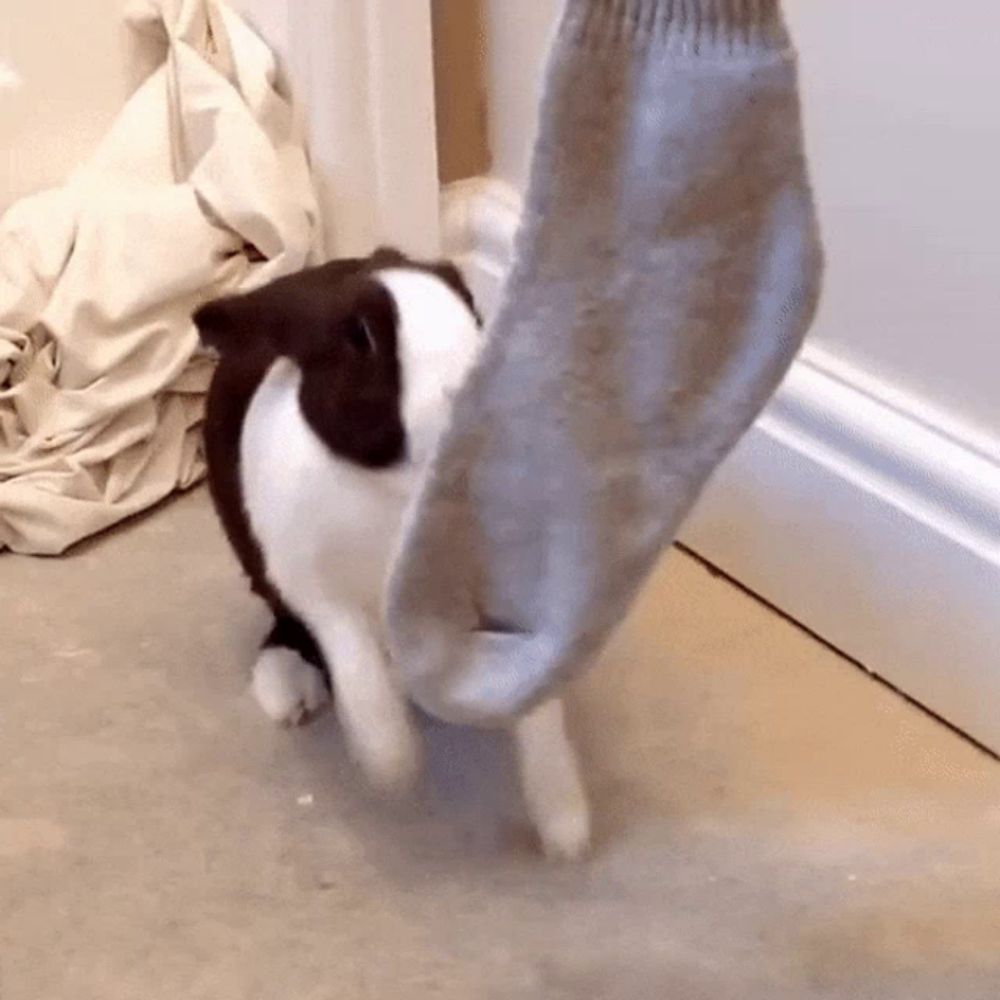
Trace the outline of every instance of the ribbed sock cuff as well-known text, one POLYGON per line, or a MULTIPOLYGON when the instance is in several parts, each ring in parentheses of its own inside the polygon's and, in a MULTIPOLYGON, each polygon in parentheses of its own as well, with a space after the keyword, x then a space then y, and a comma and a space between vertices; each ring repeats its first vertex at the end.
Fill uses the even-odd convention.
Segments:
POLYGON ((563 35, 582 41, 661 44, 683 54, 717 56, 729 54, 735 55, 786 48, 790 43, 779 0, 567 0, 562 30, 563 35))

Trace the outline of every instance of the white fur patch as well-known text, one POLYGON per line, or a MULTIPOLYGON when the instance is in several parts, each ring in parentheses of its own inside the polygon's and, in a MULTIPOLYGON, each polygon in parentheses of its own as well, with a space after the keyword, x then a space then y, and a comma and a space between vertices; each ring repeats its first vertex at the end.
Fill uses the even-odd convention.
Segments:
POLYGON ((394 687, 382 649, 379 611, 383 586, 404 506, 413 489, 415 471, 409 466, 382 471, 368 470, 335 457, 306 423, 297 402, 301 373, 290 360, 278 360, 265 377, 248 410, 240 446, 244 502, 253 531, 263 551, 269 577, 286 603, 312 631, 332 674, 337 706, 351 752, 375 785, 395 788, 408 782, 416 772, 416 745, 410 727, 405 698, 394 687))
POLYGON ((480 348, 481 333, 466 303, 442 280, 426 272, 404 269, 391 269, 377 273, 377 277, 394 298, 399 319, 398 348, 403 375, 402 417, 407 431, 410 457, 420 467, 429 459, 448 419, 451 398, 461 385, 480 348))

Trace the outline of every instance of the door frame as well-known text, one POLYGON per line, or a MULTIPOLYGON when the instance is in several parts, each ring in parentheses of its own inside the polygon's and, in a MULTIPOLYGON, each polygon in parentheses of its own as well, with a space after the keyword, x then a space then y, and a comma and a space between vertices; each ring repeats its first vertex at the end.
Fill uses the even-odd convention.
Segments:
POLYGON ((341 256, 368 252, 377 245, 387 243, 421 256, 440 253, 440 205, 430 0, 236 0, 239 8, 277 53, 306 128, 325 228, 327 253, 341 256))

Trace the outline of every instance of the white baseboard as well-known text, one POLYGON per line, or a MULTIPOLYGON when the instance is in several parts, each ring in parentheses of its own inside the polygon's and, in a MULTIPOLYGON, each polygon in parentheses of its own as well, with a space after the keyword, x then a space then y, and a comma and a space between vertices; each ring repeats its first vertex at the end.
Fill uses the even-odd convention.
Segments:
MULTIPOLYGON (((1000 442, 976 436, 918 401, 810 346, 805 350, 769 408, 718 473, 680 537, 690 548, 918 701, 993 749, 1000 751, 1000 442)), ((464 267, 486 315, 495 309, 512 252, 520 205, 517 194, 500 182, 483 177, 449 186, 444 195, 444 244, 464 267)))

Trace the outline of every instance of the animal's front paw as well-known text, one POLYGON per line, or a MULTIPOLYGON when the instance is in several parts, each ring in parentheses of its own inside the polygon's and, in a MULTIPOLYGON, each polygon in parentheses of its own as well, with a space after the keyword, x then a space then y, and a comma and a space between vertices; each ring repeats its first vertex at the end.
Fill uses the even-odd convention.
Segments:
POLYGON ((422 753, 420 743, 408 719, 386 726, 375 727, 360 733, 355 732, 350 742, 353 756, 368 780, 381 793, 397 795, 408 792, 415 784, 422 767, 422 753))
POLYGON ((273 647, 263 649, 254 667, 251 689, 257 702, 268 717, 284 726, 298 726, 306 722, 328 702, 329 695, 324 679, 319 670, 307 662, 296 652, 287 648, 273 647))
POLYGON ((563 705, 561 699, 553 699, 534 709, 517 722, 515 729, 526 805, 547 857, 553 860, 572 861, 581 859, 589 850, 591 835, 590 808, 575 752, 566 732, 563 705))
POLYGON ((591 840, 591 827, 589 807, 585 799, 581 797, 575 801, 565 803, 540 813, 536 818, 537 829, 546 857, 554 861, 578 861, 585 857, 589 851, 591 840))

